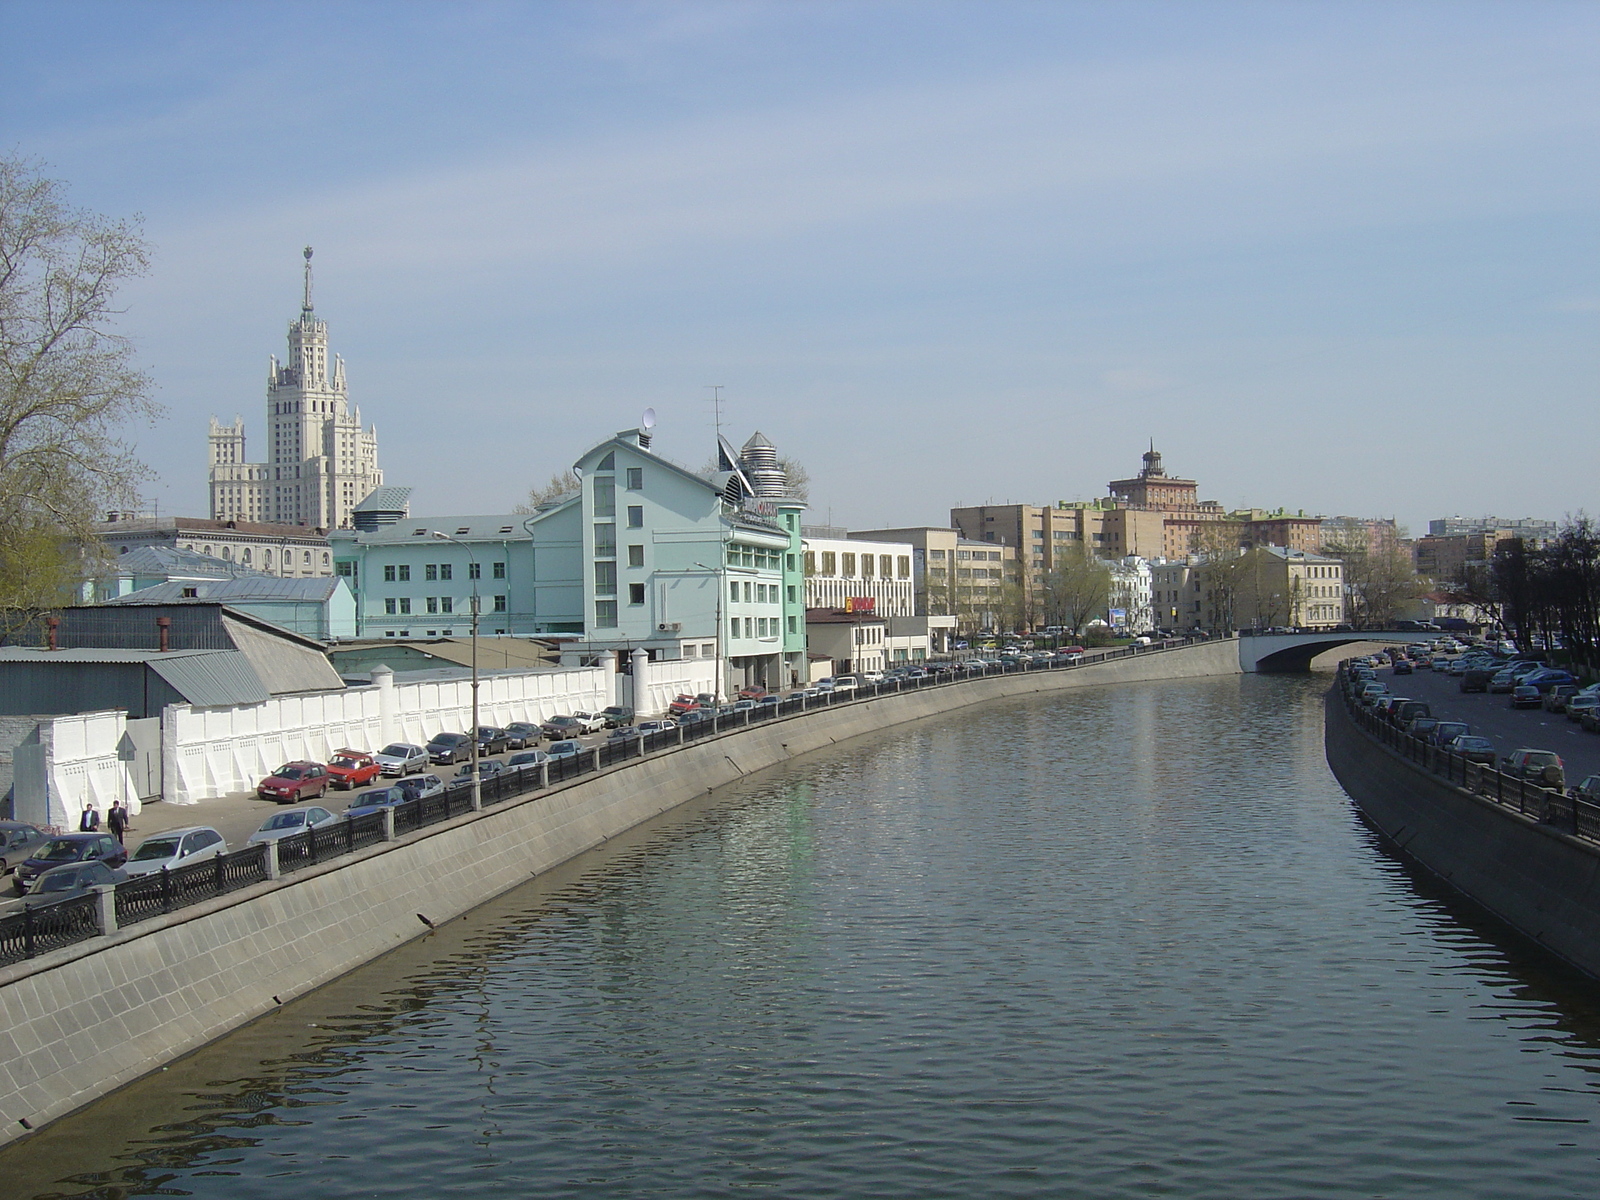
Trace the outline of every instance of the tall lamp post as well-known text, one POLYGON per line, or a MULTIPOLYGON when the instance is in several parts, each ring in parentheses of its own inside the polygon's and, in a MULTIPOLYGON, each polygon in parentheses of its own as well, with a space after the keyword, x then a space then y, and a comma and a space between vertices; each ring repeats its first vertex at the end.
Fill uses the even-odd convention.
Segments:
POLYGON ((722 591, 725 582, 723 572, 696 561, 695 566, 710 573, 713 578, 716 598, 715 611, 715 635, 716 673, 714 679, 714 699, 719 709, 721 704, 721 691, 724 680, 723 643, 722 591))
POLYGON ((458 538, 436 530, 431 532, 434 538, 455 543, 467 551, 472 568, 469 572, 472 584, 471 603, 471 756, 470 760, 472 807, 475 811, 482 809, 481 780, 479 769, 479 678, 478 671, 479 595, 478 564, 472 548, 458 538))

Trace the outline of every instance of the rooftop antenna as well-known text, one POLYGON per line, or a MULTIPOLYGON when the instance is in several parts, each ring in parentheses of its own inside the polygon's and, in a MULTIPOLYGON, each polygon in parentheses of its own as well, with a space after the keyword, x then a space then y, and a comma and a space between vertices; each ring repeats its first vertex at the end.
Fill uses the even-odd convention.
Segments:
POLYGON ((714 422, 716 434, 720 441, 721 435, 720 431, 721 425, 721 409, 720 392, 726 385, 705 385, 709 390, 713 390, 714 394, 713 400, 714 406, 714 422))
POLYGON ((313 311, 312 298, 312 275, 311 262, 313 255, 313 248, 307 244, 303 251, 303 256, 305 261, 304 270, 304 284, 303 311, 308 314, 313 311))

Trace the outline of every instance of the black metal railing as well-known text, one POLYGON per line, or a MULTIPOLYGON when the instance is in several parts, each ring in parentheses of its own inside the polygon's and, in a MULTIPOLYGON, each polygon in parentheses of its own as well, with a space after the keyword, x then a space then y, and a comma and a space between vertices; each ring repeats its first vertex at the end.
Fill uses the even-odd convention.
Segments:
POLYGON ((97 915, 98 897, 93 893, 51 904, 28 908, 0 919, 0 966, 20 961, 97 936, 100 931, 97 915))
POLYGON ((1600 844, 1600 805, 1521 774, 1502 771, 1495 764, 1475 762, 1442 746, 1414 737, 1387 717, 1360 702, 1359 686, 1352 680, 1345 665, 1340 665, 1336 686, 1349 716, 1359 729, 1423 769, 1456 786, 1495 803, 1580 838, 1600 844))

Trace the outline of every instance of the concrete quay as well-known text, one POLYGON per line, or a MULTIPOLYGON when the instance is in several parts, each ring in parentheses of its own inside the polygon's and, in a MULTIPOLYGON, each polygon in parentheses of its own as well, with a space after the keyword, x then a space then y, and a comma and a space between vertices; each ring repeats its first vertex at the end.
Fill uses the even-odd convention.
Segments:
POLYGON ((16 1139, 126 1084, 530 879, 644 822, 755 771, 858 737, 989 701, 1121 683, 1240 674, 1239 651, 1231 641, 1217 641, 1095 663, 1072 669, 1011 674, 863 700, 760 723, 626 763, 295 873, 0 970, 0 1143, 16 1139))

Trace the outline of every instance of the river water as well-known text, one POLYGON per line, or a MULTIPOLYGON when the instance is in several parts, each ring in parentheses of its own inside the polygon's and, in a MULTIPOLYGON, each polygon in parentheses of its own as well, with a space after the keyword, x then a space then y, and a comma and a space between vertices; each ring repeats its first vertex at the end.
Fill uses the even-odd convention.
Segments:
POLYGON ((770 772, 545 877, 0 1154, 0 1194, 9 1197, 795 1197, 1484 1197, 1591 1197, 1600 1185, 1600 988, 1548 962, 1380 850, 1325 767, 1321 744, 1322 677, 1251 677, 1115 687, 991 706, 908 727, 770 772))

